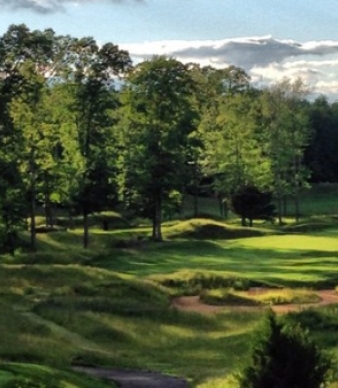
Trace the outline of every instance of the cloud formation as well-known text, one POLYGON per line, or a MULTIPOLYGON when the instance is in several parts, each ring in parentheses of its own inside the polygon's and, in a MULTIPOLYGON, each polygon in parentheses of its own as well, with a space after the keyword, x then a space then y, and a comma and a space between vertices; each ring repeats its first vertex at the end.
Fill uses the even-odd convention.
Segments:
MULTIPOLYGON (((102 1, 103 0, 0 0, 0 7, 9 10, 21 10, 26 9, 41 14, 50 14, 58 12, 61 12, 65 10, 65 5, 69 4, 73 4, 90 3, 102 1)), ((108 2, 117 4, 122 3, 129 0, 105 0, 108 2)), ((131 0, 137 2, 141 2, 144 0, 131 0)))
POLYGON ((121 45, 130 52, 133 58, 138 61, 148 58, 155 54, 163 54, 172 56, 184 62, 195 62, 205 65, 211 65, 218 68, 234 65, 246 70, 256 84, 269 84, 286 76, 292 79, 300 77, 307 83, 316 94, 321 93, 327 94, 332 98, 338 97, 338 41, 311 41, 302 43, 292 40, 279 40, 269 36, 255 37, 206 41, 176 41, 146 42, 142 44, 131 44, 121 45))

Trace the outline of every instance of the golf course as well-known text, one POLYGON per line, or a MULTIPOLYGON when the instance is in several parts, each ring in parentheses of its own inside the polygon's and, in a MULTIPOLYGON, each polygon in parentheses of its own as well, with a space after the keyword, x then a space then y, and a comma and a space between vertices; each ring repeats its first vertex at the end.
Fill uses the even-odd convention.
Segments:
MULTIPOLYGON (((38 251, 32 252, 22 247, 14 255, 2 254, 0 270, 0 327, 2 335, 0 343, 0 387, 114 387, 114 380, 122 387, 194 387, 198 388, 235 387, 234 378, 250 350, 251 340, 270 307, 285 319, 301 324, 320 348, 334 359, 338 354, 338 292, 335 300, 338 283, 338 217, 325 208, 326 198, 308 194, 308 209, 314 209, 317 214, 308 214, 298 223, 287 217, 284 227, 258 220, 252 228, 243 228, 235 216, 222 220, 216 214, 201 218, 180 217, 163 223, 164 242, 154 242, 149 239, 151 228, 144 222, 133 223, 114 212, 94 215, 91 220, 89 249, 81 248, 82 229, 77 228, 38 234, 38 251), (141 380, 133 386, 126 377, 134 374, 141 380), (102 218, 108 222, 109 228, 102 230, 102 218), (330 293, 331 300, 322 302, 326 293, 330 293)), ((338 202, 328 196, 333 206, 338 206, 338 202)), ((44 222, 42 218, 37 217, 37 224, 44 222)), ((331 387, 338 386, 333 380, 331 387)), ((62 216, 56 222, 62 223, 62 216)))

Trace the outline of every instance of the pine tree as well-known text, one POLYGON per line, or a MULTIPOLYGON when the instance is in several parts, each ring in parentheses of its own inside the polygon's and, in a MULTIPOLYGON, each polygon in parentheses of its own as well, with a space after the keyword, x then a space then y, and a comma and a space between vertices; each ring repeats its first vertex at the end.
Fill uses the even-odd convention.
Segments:
POLYGON ((278 320, 272 311, 267 316, 261 331, 259 332, 253 345, 251 357, 248 363, 243 369, 238 378, 239 382, 239 388, 325 388, 331 367, 331 360, 321 351, 318 348, 310 338, 307 332, 298 325, 283 324, 280 320, 278 320))

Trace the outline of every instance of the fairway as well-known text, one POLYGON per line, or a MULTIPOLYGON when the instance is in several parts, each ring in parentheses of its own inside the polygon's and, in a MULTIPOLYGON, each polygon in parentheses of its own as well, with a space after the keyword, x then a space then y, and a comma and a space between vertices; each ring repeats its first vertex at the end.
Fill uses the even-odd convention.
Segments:
POLYGON ((145 249, 133 249, 124 251, 122 256, 109 256, 95 261, 95 265, 137 277, 145 277, 157 274, 166 274, 184 270, 216 271, 222 273, 230 273, 236 276, 259 280, 269 280, 285 285, 303 286, 312 284, 314 286, 321 283, 333 284, 338 283, 338 276, 336 272, 338 261, 338 229, 330 229, 326 231, 309 235, 271 235, 231 240, 194 240, 185 240, 165 242, 159 245, 151 245, 145 249))
MULTIPOLYGON (((7 333, 0 345, 0 355, 4 360, 56 366, 61 369, 53 371, 57 377, 73 365, 87 365, 158 372, 182 378, 195 388, 236 387, 230 377, 242 363, 243 354, 248 354, 253 332, 260 324, 265 308, 240 309, 235 303, 217 314, 206 315, 172 308, 172 302, 177 296, 192 295, 197 300, 202 296, 218 295, 230 288, 245 290, 252 286, 300 288, 312 289, 334 289, 338 284, 336 270, 338 262, 338 228, 332 227, 309 233, 282 233, 273 228, 244 229, 211 220, 167 223, 164 227, 167 238, 163 243, 150 242, 146 237, 150 230, 146 226, 105 231, 93 228, 91 232, 91 246, 89 250, 80 249, 80 230, 39 235, 39 253, 20 253, 13 257, 6 256, 0 268, 0 292, 2 299, 0 306, 0 330, 7 333), (199 228, 206 225, 212 233, 205 238, 199 228), (196 238, 181 237, 176 231, 194 233, 196 238)), ((336 307, 324 306, 312 314, 321 314, 314 320, 298 312, 293 319, 301 320, 323 347, 337 355, 338 345, 336 307)), ((12 378, 11 369, 6 369, 2 374, 4 381, 12 378)))

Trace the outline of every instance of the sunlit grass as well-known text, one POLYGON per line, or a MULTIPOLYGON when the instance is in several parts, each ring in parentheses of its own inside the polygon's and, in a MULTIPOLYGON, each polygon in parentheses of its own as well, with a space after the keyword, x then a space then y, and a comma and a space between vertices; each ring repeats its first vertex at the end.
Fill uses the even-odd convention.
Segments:
POLYGON ((265 229, 251 228, 246 228, 208 219, 201 219, 197 218, 197 219, 186 220, 164 227, 164 236, 167 238, 179 238, 202 239, 208 240, 217 239, 233 239, 246 237, 261 236, 269 233, 269 231, 265 229))
POLYGON ((298 304, 315 303, 320 301, 321 299, 318 295, 312 291, 307 290, 303 289, 276 289, 272 290, 264 291, 255 295, 251 295, 250 298, 258 302, 265 304, 273 305, 284 304, 298 304))
POLYGON ((281 285, 298 286, 306 286, 311 283, 314 287, 327 285, 331 287, 338 283, 338 277, 335 270, 338 263, 338 248, 337 229, 331 230, 310 235, 272 235, 257 237, 228 240, 207 241, 203 240, 185 240, 165 242, 161 244, 147 244, 140 249, 128 249, 98 256, 91 264, 134 276, 141 277, 169 274, 179 271, 195 271, 229 273, 237 277, 270 282, 281 285))
POLYGON ((211 378, 206 381, 202 383, 197 385, 196 388, 237 388, 238 384, 235 377, 233 376, 224 376, 226 377, 211 378))

